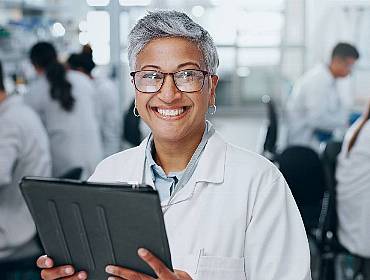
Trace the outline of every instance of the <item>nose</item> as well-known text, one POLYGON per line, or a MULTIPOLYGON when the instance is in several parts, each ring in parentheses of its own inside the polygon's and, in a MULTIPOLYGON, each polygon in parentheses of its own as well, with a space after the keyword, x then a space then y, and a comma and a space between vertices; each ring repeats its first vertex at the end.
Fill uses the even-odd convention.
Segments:
POLYGON ((181 98, 181 93, 177 88, 174 81, 173 76, 174 75, 169 75, 167 74, 164 79, 163 84, 157 96, 164 102, 167 103, 172 103, 176 100, 181 98))

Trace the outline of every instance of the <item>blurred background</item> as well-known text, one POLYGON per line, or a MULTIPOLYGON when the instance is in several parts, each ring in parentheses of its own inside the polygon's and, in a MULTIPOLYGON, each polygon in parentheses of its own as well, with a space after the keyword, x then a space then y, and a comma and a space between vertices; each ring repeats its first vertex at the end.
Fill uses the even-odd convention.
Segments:
POLYGON ((218 48, 220 59, 219 75, 221 79, 218 87, 217 98, 218 111, 214 121, 230 140, 240 146, 255 150, 259 149, 259 135, 264 118, 264 108, 261 102, 261 96, 266 95, 272 96, 281 110, 296 78, 319 61, 329 61, 332 47, 339 41, 354 43, 362 54, 351 79, 343 80, 343 99, 355 110, 361 110, 365 99, 370 94, 369 87, 370 57, 368 45, 370 40, 370 32, 368 26, 370 19, 370 1, 361 0, 247 0, 191 0, 187 1, 169 0, 44 0, 0 0, 0 55, 7 73, 12 77, 19 91, 26 92, 27 84, 34 74, 28 59, 28 51, 33 44, 40 40, 52 41, 57 48, 62 61, 66 59, 70 53, 79 51, 82 45, 91 44, 94 61, 98 66, 96 70, 101 75, 110 75, 119 88, 121 111, 127 109, 133 97, 133 90, 130 84, 126 45, 128 32, 138 18, 144 15, 149 8, 175 9, 184 11, 209 31, 213 37, 218 48))

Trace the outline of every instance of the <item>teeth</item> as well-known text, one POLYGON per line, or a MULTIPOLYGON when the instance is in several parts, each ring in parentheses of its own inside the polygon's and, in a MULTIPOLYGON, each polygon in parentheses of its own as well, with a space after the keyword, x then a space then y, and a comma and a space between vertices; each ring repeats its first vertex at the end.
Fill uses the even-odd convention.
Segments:
POLYGON ((169 110, 157 108, 159 109, 157 109, 158 113, 159 113, 164 116, 177 116, 183 113, 184 112, 184 108, 177 109, 173 109, 169 110))

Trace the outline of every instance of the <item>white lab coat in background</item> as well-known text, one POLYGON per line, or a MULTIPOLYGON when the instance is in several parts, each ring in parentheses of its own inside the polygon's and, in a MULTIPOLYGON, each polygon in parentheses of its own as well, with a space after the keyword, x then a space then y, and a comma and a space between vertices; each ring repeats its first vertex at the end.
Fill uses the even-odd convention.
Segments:
POLYGON ((24 104, 20 96, 10 96, 0 103, 0 260, 6 258, 17 251, 19 247, 30 241, 36 234, 35 226, 19 188, 18 184, 23 176, 50 176, 51 172, 51 163, 48 139, 46 132, 39 118, 33 110, 24 104))
POLYGON ((349 111, 341 99, 337 88, 336 81, 332 75, 327 65, 321 64, 312 69, 297 81, 290 96, 289 96, 286 109, 288 133, 288 145, 300 145, 312 147, 317 150, 319 146, 319 142, 314 135, 314 131, 317 129, 330 131, 338 135, 342 134, 343 137, 348 121, 349 111))
POLYGON ((29 91, 25 96, 26 102, 33 107, 40 116, 43 123, 46 128, 50 141, 53 171, 52 175, 56 177, 60 176, 71 169, 77 167, 83 167, 83 179, 91 175, 99 161, 102 159, 102 147, 98 124, 93 103, 93 97, 91 93, 95 90, 94 86, 88 77, 76 71, 67 71, 67 78, 70 82, 72 86, 72 94, 75 99, 74 109, 70 112, 65 111, 57 101, 51 98, 49 91, 49 85, 46 78, 43 74, 29 86, 29 91))
POLYGON ((368 121, 361 130, 356 142, 348 155, 348 143, 358 125, 363 120, 358 120, 351 128, 346 135, 342 150, 338 158, 336 177, 338 182, 337 187, 337 197, 338 227, 338 234, 340 241, 351 253, 359 255, 363 257, 370 258, 370 122, 368 121))
MULTIPOLYGON (((195 172, 186 185, 175 196, 172 203, 177 203, 169 207, 164 216, 167 234, 171 251, 173 267, 188 272, 194 279, 201 280, 246 280, 260 279, 267 280, 310 280, 310 258, 307 239, 301 218, 288 186, 276 167, 265 159, 253 153, 240 149, 225 142, 216 131, 209 140, 201 156, 195 172)), ((115 154, 100 163, 90 180, 100 182, 127 182, 131 181, 144 182, 153 186, 149 169, 145 173, 145 179, 142 180, 147 137, 140 146, 115 154)), ((163 201, 162 206, 166 205, 168 201, 163 201)))
POLYGON ((96 94, 95 101, 98 112, 98 117, 103 147, 104 157, 106 157, 120 151, 120 147, 122 130, 122 117, 120 109, 120 105, 119 94, 117 86, 112 81, 107 78, 94 78, 93 81, 95 85, 96 89, 96 94))

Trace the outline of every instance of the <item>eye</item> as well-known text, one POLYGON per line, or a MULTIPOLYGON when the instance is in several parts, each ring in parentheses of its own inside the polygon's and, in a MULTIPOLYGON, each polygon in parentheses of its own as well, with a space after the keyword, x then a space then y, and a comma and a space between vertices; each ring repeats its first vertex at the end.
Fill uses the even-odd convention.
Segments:
POLYGON ((181 79, 188 80, 193 79, 196 75, 195 71, 189 70, 184 70, 186 71, 182 71, 178 73, 177 73, 176 77, 181 79))
POLYGON ((160 73, 156 72, 145 72, 147 73, 143 73, 142 78, 147 79, 151 79, 153 80, 158 79, 162 79, 162 75, 160 73))

